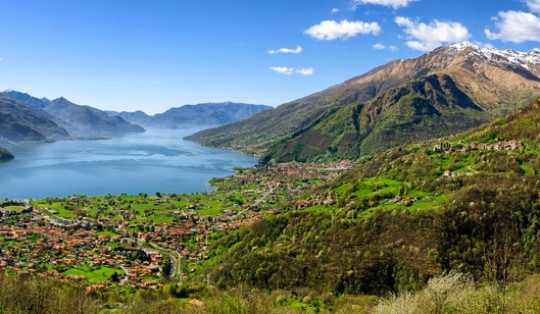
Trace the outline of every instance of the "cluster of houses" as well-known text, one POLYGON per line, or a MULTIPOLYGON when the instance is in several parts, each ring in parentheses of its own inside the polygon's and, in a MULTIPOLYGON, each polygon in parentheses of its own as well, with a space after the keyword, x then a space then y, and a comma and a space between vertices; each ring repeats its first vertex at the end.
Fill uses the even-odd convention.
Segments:
MULTIPOLYGON (((354 163, 350 161, 344 161, 322 165, 323 164, 289 163, 284 163, 274 166, 259 168, 245 168, 242 173, 233 178, 243 185, 255 184, 262 187, 260 189, 244 191, 244 195, 249 203, 243 206, 253 210, 261 209, 260 203, 275 203, 279 201, 281 196, 285 196, 284 201, 291 201, 298 196, 304 194, 307 190, 312 188, 314 180, 325 182, 332 180, 345 170, 353 167, 354 163), (262 202, 258 198, 262 194, 267 193, 271 191, 262 202)), ((316 199, 303 201, 311 204, 300 204, 300 206, 310 206, 318 202, 316 199)), ((330 200, 321 199, 320 202, 323 203, 330 200)))
MULTIPOLYGON (((162 276, 161 271, 165 261, 164 252, 176 252, 187 261, 195 263, 206 259, 206 238, 211 231, 226 231, 238 228, 255 222, 261 218, 261 213, 248 213, 237 218, 238 211, 230 210, 225 214, 218 216, 200 216, 193 212, 179 212, 177 222, 155 224, 150 220, 133 225, 124 220, 114 220, 107 217, 101 217, 94 221, 86 217, 78 217, 74 219, 61 218, 53 216, 50 209, 35 209, 20 211, 4 210, 0 222, 0 270, 10 269, 22 276, 35 273, 65 279, 72 282, 83 282, 86 277, 78 275, 63 275, 64 271, 82 266, 93 268, 106 267, 119 269, 121 283, 137 288, 144 287, 160 288, 161 284, 157 280, 162 276), (114 231, 99 234, 94 228, 98 224, 114 231), (164 251, 155 251, 144 249, 150 242, 164 251), (147 258, 143 261, 137 258, 142 250, 147 258), (133 231, 133 227, 142 227, 148 231, 133 231)), ((92 289, 99 289, 111 285, 110 280, 92 285, 92 289)))
MULTIPOLYGON (((130 259, 130 254, 125 251, 116 252, 114 247, 107 246, 107 237, 99 236, 96 231, 83 228, 87 224, 60 218, 51 219, 39 214, 50 213, 34 210, 14 213, 0 218, 0 270, 8 269, 22 276, 34 273, 66 279, 75 282, 84 280, 85 276, 67 275, 63 276, 63 272, 83 265, 92 268, 98 268, 104 266, 119 269, 119 273, 124 274, 123 269, 127 269, 125 276, 127 283, 135 287, 145 287, 156 285, 155 280, 149 279, 148 275, 158 276, 163 258, 162 254, 156 253, 149 256, 150 261, 143 261, 135 259, 130 259), (15 223, 8 223, 7 219, 17 218, 15 223), (73 226, 79 226, 75 230, 73 226)), ((94 285, 98 287, 105 287, 109 284, 105 282, 94 285)), ((117 240, 122 241, 123 237, 119 236, 117 240)))
MULTIPOLYGON (((150 287, 159 288, 164 265, 181 259, 183 268, 173 264, 174 272, 182 274, 196 264, 208 258, 206 250, 209 234, 213 232, 225 232, 255 223, 274 208, 273 204, 284 201, 292 201, 312 186, 313 182, 324 182, 336 177, 340 172, 353 166, 349 161, 325 165, 288 163, 266 168, 247 168, 231 179, 241 191, 244 198, 242 202, 227 198, 223 203, 224 209, 221 214, 213 216, 200 215, 198 211, 205 208, 199 201, 183 208, 176 208, 167 200, 177 196, 165 195, 143 201, 165 203, 166 213, 160 212, 166 222, 155 222, 151 219, 141 219, 141 213, 133 209, 127 204, 121 203, 119 198, 100 199, 97 205, 92 205, 100 214, 88 217, 81 208, 88 208, 89 202, 81 197, 73 197, 64 203, 66 210, 72 210, 75 216, 63 219, 58 212, 49 208, 34 208, 27 204, 15 210, 0 207, 0 270, 8 269, 22 275, 36 273, 42 276, 50 276, 76 283, 88 285, 89 292, 108 287, 114 281, 134 287, 150 287), (82 269, 98 270, 104 267, 118 269, 118 274, 106 281, 89 285, 85 277, 67 270, 82 269), (252 189, 241 188, 249 185, 252 189), (266 213, 259 210, 266 209, 266 213)), ((296 205, 300 207, 318 204, 333 204, 335 200, 332 194, 315 196, 311 199, 298 201, 296 205)), ((144 216, 155 216, 155 209, 144 209, 144 216)))
POLYGON ((506 140, 500 141, 496 138, 494 143, 477 143, 479 144, 471 143, 463 145, 461 144, 456 147, 452 146, 449 142, 442 142, 433 146, 433 152, 446 152, 467 151, 465 152, 474 151, 492 150, 499 151, 505 151, 520 150, 524 147, 522 142, 515 140, 506 140))
POLYGON ((297 200, 295 203, 297 209, 301 209, 310 207, 318 205, 325 205, 330 206, 336 203, 337 201, 333 192, 328 192, 323 195, 321 194, 316 194, 312 195, 310 199, 304 200, 297 200))

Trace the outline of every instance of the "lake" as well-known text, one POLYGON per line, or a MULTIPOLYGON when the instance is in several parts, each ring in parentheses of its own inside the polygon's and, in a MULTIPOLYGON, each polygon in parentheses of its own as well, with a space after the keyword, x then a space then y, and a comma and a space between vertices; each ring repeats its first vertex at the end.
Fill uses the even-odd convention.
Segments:
POLYGON ((232 167, 248 167, 256 164, 256 159, 239 153, 220 149, 204 147, 196 143, 183 140, 184 136, 194 133, 200 129, 180 129, 178 130, 149 130, 145 133, 129 135, 108 140, 88 141, 66 141, 44 144, 11 146, 7 148, 14 153, 16 159, 0 164, 0 199, 40 199, 49 196, 65 197, 76 194, 93 195, 120 194, 138 194, 142 192, 153 194, 157 192, 172 193, 189 193, 206 191, 211 189, 208 182, 211 178, 233 175, 232 167))

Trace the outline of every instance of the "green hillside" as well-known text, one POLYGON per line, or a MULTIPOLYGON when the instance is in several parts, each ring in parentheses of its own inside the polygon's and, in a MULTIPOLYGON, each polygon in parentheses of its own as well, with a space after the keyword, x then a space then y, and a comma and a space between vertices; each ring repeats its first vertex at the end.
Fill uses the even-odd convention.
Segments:
MULTIPOLYGON (((97 243, 89 230, 73 230, 73 239, 85 234, 91 239, 77 260, 61 253, 38 255, 38 272, 47 271, 57 277, 74 275, 86 277, 75 282, 50 278, 11 276, 9 262, 6 275, 0 274, 0 289, 8 298, 0 298, 0 305, 9 312, 28 312, 37 292, 49 290, 54 304, 37 303, 40 308, 48 308, 54 312, 55 304, 69 300, 82 303, 66 305, 66 309, 78 308, 90 312, 113 310, 119 313, 145 313, 150 308, 169 313, 298 313, 307 311, 351 313, 537 313, 540 266, 540 144, 538 140, 540 104, 538 100, 522 109, 458 135, 402 147, 359 159, 351 169, 352 162, 325 164, 291 163, 236 169, 237 175, 213 180, 216 191, 200 194, 156 195, 49 198, 32 202, 34 209, 18 216, 19 206, 4 202, 6 218, 29 229, 37 226, 30 216, 39 217, 40 213, 82 221, 96 221, 97 243), (140 273, 144 285, 129 286, 135 282, 107 283, 121 267, 123 258, 111 252, 110 266, 89 265, 87 255, 102 259, 98 244, 117 247, 123 247, 123 236, 142 238, 139 245, 165 258, 161 274, 140 273), (185 225, 186 234, 172 233, 171 221, 185 225), (85 292, 78 289, 94 282, 85 292), (99 289, 97 282, 106 286, 99 289)), ((7 255, 17 248, 34 248, 40 236, 29 233, 17 240, 0 238, 0 249, 7 255)), ((136 257, 128 261, 131 277, 137 277, 134 266, 148 262, 136 257)), ((13 255, 13 262, 23 261, 32 268, 25 255, 13 255)), ((40 237, 52 246, 54 234, 40 237)))
POLYGON ((349 105, 329 110, 308 127, 296 132, 289 138, 275 144, 263 160, 281 162, 293 160, 302 161, 328 157, 351 159, 384 151, 390 148, 423 140, 454 134, 490 120, 491 115, 478 106, 463 92, 458 87, 449 75, 430 75, 391 90, 367 102, 349 105))
POLYGON ((386 294, 418 289, 433 275, 453 270, 469 273, 478 281, 503 285, 526 274, 540 271, 539 257, 540 217, 540 156, 538 134, 539 103, 537 101, 523 109, 469 132, 446 140, 413 145, 403 149, 396 149, 363 160, 357 168, 344 173, 332 183, 317 187, 304 197, 309 202, 320 198, 333 201, 299 208, 295 203, 283 205, 277 213, 250 227, 212 239, 210 246, 210 258, 201 274, 222 288, 245 285, 266 289, 294 289, 305 286, 320 292, 363 294, 386 294))
POLYGON ((279 106, 275 109, 255 115, 247 120, 199 132, 187 138, 209 146, 222 147, 265 156, 263 161, 320 160, 351 158, 383 151, 389 148, 457 133, 505 114, 527 104, 540 94, 540 82, 534 69, 516 61, 521 54, 509 50, 483 49, 477 46, 456 44, 442 47, 415 58, 395 60, 361 75, 319 92, 279 106))

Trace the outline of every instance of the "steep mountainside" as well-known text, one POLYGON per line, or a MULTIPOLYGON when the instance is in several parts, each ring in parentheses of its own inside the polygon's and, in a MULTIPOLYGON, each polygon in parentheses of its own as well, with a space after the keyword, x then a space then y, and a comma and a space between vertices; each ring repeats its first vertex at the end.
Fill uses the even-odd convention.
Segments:
POLYGON ((540 98, 537 98, 534 102, 480 127, 472 129, 464 133, 463 140, 469 142, 473 141, 500 140, 521 140, 526 142, 532 146, 539 146, 540 140, 540 98))
MULTIPOLYGON (((394 88, 409 90, 408 97, 399 97, 401 108, 406 111, 412 110, 405 107, 414 107, 411 101, 435 104, 453 104, 449 109, 462 107, 454 101, 456 96, 450 91, 439 91, 423 95, 414 91, 409 83, 418 79, 421 86, 431 75, 437 75, 437 81, 447 76, 446 82, 450 82, 460 94, 465 94, 467 101, 471 101, 476 109, 469 112, 472 116, 468 117, 465 127, 477 124, 524 105, 540 94, 540 50, 533 50, 526 53, 510 50, 482 49, 469 43, 463 43, 439 48, 432 52, 413 59, 393 61, 365 74, 323 91, 280 106, 273 110, 258 114, 247 120, 221 127, 200 132, 188 138, 210 146, 218 146, 252 152, 265 151, 273 143, 282 138, 298 137, 298 133, 305 133, 308 128, 317 126, 324 115, 335 116, 338 111, 345 120, 335 122, 335 128, 344 128, 347 122, 352 123, 351 116, 335 109, 348 105, 362 105, 362 108, 372 107, 377 102, 381 111, 376 113, 377 121, 404 125, 412 118, 407 113, 403 116, 394 111, 393 101, 384 104, 399 92, 394 88), (437 94, 437 99, 429 99, 425 97, 437 94), (380 98, 368 102, 376 97, 380 98)), ((313 146, 306 155, 313 156, 316 149, 319 155, 328 149, 328 139, 324 139, 318 148, 316 143, 298 142, 300 146, 287 143, 278 159, 285 154, 285 150, 302 146, 313 146)), ((437 131, 447 129, 443 134, 449 134, 464 128, 448 125, 439 119, 437 131)), ((339 151, 338 156, 357 155, 356 148, 363 144, 357 143, 352 146, 354 151, 339 151)), ((426 138, 424 135, 413 135, 415 130, 411 129, 407 138, 416 139, 426 138)), ((449 117, 450 111, 443 115, 444 105, 437 108, 442 117, 449 117)), ((370 128, 375 129, 380 127, 371 121, 370 128)), ((294 151, 288 151, 290 157, 297 155, 294 151)), ((333 135, 345 137, 347 134, 334 133, 333 135)), ((414 125, 421 126, 420 121, 415 121, 414 125)), ((437 132, 427 138, 442 134, 437 132)), ((462 105, 472 108, 471 104, 462 105)), ((359 124, 359 128, 367 128, 359 124)), ((379 140, 388 140, 383 137, 379 140)))
POLYGON ((67 129, 72 136, 86 137, 89 136, 112 136, 134 132, 144 132, 143 128, 137 125, 131 124, 119 117, 110 117, 103 111, 87 106, 82 106, 74 104, 64 98, 60 98, 52 101, 44 108, 45 111, 55 117, 57 123, 67 129))
POLYGON ((362 155, 377 153, 393 147, 426 139, 460 132, 490 120, 491 116, 487 111, 478 106, 464 93, 456 85, 449 75, 429 75, 389 91, 365 103, 347 105, 330 110, 305 129, 296 132, 289 138, 283 140, 274 145, 265 158, 273 158, 277 161, 306 160, 322 154, 331 154, 341 158, 357 158, 362 155))
POLYGON ((462 134, 446 139, 403 147, 360 160, 357 168, 346 171, 332 183, 316 187, 300 202, 284 204, 272 214, 253 225, 211 241, 208 247, 209 258, 199 278, 225 286, 247 285, 269 290, 305 287, 335 293, 387 294, 416 289, 434 274, 452 271, 463 272, 478 280, 504 287, 508 281, 527 273, 540 271, 538 260, 540 228, 539 184, 540 176, 540 99, 519 110, 462 134))
POLYGON ((50 102, 50 100, 46 98, 42 98, 40 99, 32 96, 26 93, 11 90, 9 91, 5 91, 1 93, 1 94, 5 95, 14 99, 20 103, 28 107, 41 110, 45 108, 50 102))
POLYGON ((170 128, 175 128, 183 126, 196 125, 210 125, 217 126, 246 119, 256 114, 272 108, 268 106, 228 102, 223 103, 208 103, 193 105, 187 105, 180 107, 170 109, 161 114, 155 115, 146 125, 153 127, 170 128))
POLYGON ((68 132, 52 121, 48 119, 34 109, 29 108, 17 102, 13 99, 4 95, 0 95, 0 142, 41 142, 60 139, 64 139, 69 137, 68 132))

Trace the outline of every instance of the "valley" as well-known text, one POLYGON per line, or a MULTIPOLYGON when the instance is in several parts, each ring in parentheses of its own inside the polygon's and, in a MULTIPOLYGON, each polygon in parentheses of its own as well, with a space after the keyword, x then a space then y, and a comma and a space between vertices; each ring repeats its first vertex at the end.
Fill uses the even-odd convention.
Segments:
MULTIPOLYGON (((503 306, 503 313, 524 309, 536 312, 538 298, 526 290, 540 273, 538 260, 540 156, 540 90, 538 50, 523 52, 482 48, 468 42, 445 46, 416 58, 394 61, 328 89, 272 109, 266 106, 227 102, 182 106, 151 116, 141 111, 127 112, 108 111, 77 105, 62 97, 51 100, 9 90, 0 95, 1 144, 7 149, 0 149, 0 176, 4 185, 0 193, 0 281, 14 287, 49 285, 59 300, 68 296, 84 305, 86 312, 132 312, 141 307, 156 307, 172 313, 201 312, 281 312, 401 313, 403 304, 415 309, 409 313, 436 311, 428 304, 437 304, 443 313, 490 312, 490 307, 503 306), (253 154, 248 156, 199 143, 253 154), (453 297, 441 300, 433 289, 453 297)), ((22 287, 4 291, 5 296, 22 287)))
POLYGON ((225 1, 2 1, 0 25, 0 155, 0 314, 299 314, 304 313, 369 314, 540 314, 540 0, 490 1, 367 0, 225 1))
MULTIPOLYGON (((211 180, 216 191, 196 194, 114 195, 95 197, 80 195, 64 198, 49 198, 20 204, 7 202, 2 205, 2 266, 18 274, 39 273, 51 280, 66 279, 74 285, 107 297, 111 307, 128 302, 135 308, 139 301, 136 291, 143 289, 154 295, 154 304, 184 311, 194 311, 201 306, 224 306, 227 292, 238 307, 254 306, 281 311, 337 311, 367 313, 396 305, 383 298, 390 292, 400 294, 421 290, 447 271, 458 269, 475 281, 484 283, 495 290, 469 290, 469 296, 478 294, 477 301, 452 301, 445 305, 447 309, 479 308, 494 297, 510 307, 535 309, 534 298, 512 303, 510 294, 502 294, 503 288, 525 295, 520 281, 530 282, 538 271, 534 253, 538 248, 535 239, 540 232, 533 222, 538 218, 540 153, 538 142, 540 104, 536 102, 487 124, 453 136, 397 148, 352 162, 329 163, 283 163, 235 169, 236 175, 211 180), (241 287, 254 289, 246 296, 241 287), (259 301, 249 305, 255 295, 259 301)), ((448 293, 457 294, 467 283, 459 277, 448 293)))

